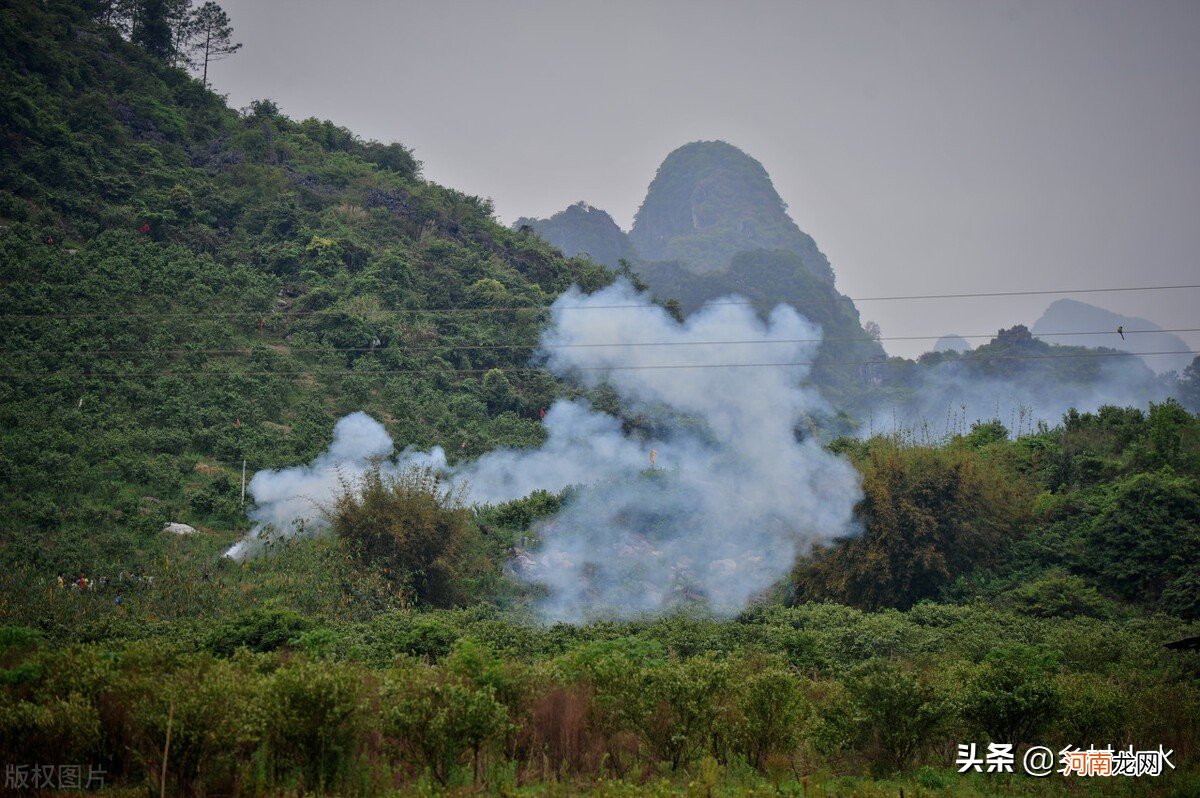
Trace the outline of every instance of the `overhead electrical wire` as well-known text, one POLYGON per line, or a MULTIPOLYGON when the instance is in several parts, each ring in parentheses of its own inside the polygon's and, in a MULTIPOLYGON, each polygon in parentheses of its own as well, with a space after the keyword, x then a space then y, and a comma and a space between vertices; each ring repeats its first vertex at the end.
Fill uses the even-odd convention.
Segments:
MULTIPOLYGON (((400 308, 359 310, 342 308, 306 310, 266 309, 247 311, 205 312, 199 311, 127 311, 119 313, 75 313, 59 312, 37 313, 0 313, 0 319, 66 319, 137 318, 242 318, 292 317, 330 315, 352 315, 357 312, 379 315, 395 315, 419 313, 484 313, 555 310, 602 310, 663 308, 655 304, 619 304, 615 305, 571 305, 554 308, 550 305, 536 305, 493 307, 400 308)), ((992 298, 1026 296, 1199 289, 1200 284, 1040 290, 976 292, 856 297, 817 298, 809 297, 797 299, 775 298, 764 300, 705 300, 678 304, 685 307, 698 306, 756 306, 824 304, 850 302, 894 301, 977 298, 992 298)))
MULTIPOLYGON (((55 370, 39 376, 127 377, 151 377, 197 375, 234 377, 247 376, 331 376, 366 377, 408 374, 481 374, 496 370, 512 373, 545 371, 540 366, 498 366, 474 368, 425 368, 364 370, 315 368, 311 369, 230 371, 220 372, 191 370, 184 372, 165 370, 141 372, 74 370, 55 370)), ((826 361, 800 361, 768 363, 718 363, 635 365, 573 366, 564 368, 565 372, 582 371, 671 370, 682 369, 777 367, 818 366, 921 366, 917 361, 898 359, 894 360, 826 361)), ((1139 353, 1123 351, 1077 353, 1057 355, 998 355, 975 358, 968 357, 949 362, 986 363, 996 361, 1020 361, 1117 357, 1135 357, 1157 355, 1198 355, 1200 350, 1171 350, 1139 353)))
MULTIPOLYGON (((449 350, 454 351, 534 349, 609 348, 676 346, 791 344, 805 343, 906 341, 937 340, 945 335, 897 336, 865 336, 815 338, 694 341, 551 344, 532 343, 522 344, 447 344, 358 347, 287 347, 286 352, 269 348, 193 349, 184 348, 160 349, 145 347, 139 349, 105 350, 72 349, 38 350, 35 354, 66 355, 121 355, 140 354, 156 356, 167 355, 251 355, 275 351, 281 354, 308 353, 364 353, 396 351, 408 352, 449 350)), ((1113 330, 1098 331, 1032 333, 1033 338, 1073 336, 1112 336, 1118 334, 1113 330)), ((1150 330, 1122 330, 1123 335, 1190 332, 1200 332, 1199 327, 1150 330)), ((956 335, 962 339, 995 339, 997 333, 956 335)), ((22 350, 0 350, 0 355, 26 353, 22 350)))

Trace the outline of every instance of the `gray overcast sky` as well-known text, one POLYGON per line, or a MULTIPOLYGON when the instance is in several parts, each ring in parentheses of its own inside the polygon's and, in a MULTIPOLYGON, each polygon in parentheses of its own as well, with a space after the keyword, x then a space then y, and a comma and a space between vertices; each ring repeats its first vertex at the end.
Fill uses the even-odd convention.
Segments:
MULTIPOLYGON (((914 293, 1200 283, 1200 1, 883 2, 414 2, 222 0, 244 49, 209 70, 216 88, 238 106, 270 96, 291 116, 329 118, 366 138, 401 142, 415 150, 429 180, 493 199, 501 220, 548 215, 581 198, 608 211, 627 229, 658 164, 672 148, 696 139, 724 139, 762 161, 797 222, 830 257, 842 291, 854 297, 914 293)), ((1016 322, 1031 324, 1053 297, 859 304, 864 318, 879 321, 885 335, 988 333, 1016 322)), ((1167 327, 1200 327, 1200 290, 1078 297, 1122 313, 1145 316, 1167 327)), ((900 355, 922 351, 920 344, 887 347, 900 355)), ((1182 335, 1195 350, 1200 335, 1182 335)))

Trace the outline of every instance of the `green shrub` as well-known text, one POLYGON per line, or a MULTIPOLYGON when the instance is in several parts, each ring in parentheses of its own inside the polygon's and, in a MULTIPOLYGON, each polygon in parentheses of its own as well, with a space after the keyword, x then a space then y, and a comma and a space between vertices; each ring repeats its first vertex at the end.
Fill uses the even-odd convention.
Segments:
POLYGON ((440 785, 447 786, 455 769, 469 752, 472 756, 473 778, 478 778, 481 755, 488 745, 502 739, 509 729, 508 712, 496 697, 492 685, 480 685, 429 666, 410 661, 399 665, 385 676, 381 689, 381 717, 384 734, 390 737, 401 757, 412 764, 427 770, 440 785))
POLYGON ((1089 525, 1086 564, 1110 586, 1126 598, 1153 602, 1194 563, 1200 560, 1200 486, 1194 478, 1178 475, 1168 469, 1156 472, 1137 474, 1120 481, 1105 490, 1097 512, 1089 525))
POLYGON ((166 776, 172 792, 233 793, 245 777, 245 765, 260 744, 262 731, 256 715, 256 702, 261 695, 262 679, 246 662, 233 662, 202 655, 174 673, 159 673, 153 684, 145 684, 134 717, 137 728, 135 737, 140 759, 150 763, 146 769, 155 783, 160 777, 163 753, 166 745, 168 721, 171 731, 166 776))
POLYGON ((961 699, 964 718, 979 732, 996 742, 1011 743, 1037 742, 1037 736, 1059 716, 1062 698, 1054 676, 1055 657, 1043 651, 1026 646, 1010 645, 993 650, 978 668, 964 687, 961 699))
POLYGON ((1160 598, 1160 606, 1163 611, 1190 620, 1200 620, 1200 564, 1193 562, 1176 578, 1165 587, 1160 598))
POLYGON ((852 725, 855 743, 872 758, 872 766, 879 772, 906 770, 918 755, 938 741, 946 730, 951 717, 951 709, 947 701, 930 682, 918 675, 906 671, 891 661, 876 659, 862 664, 848 674, 845 681, 854 711, 852 725))
POLYGON ((673 771, 689 764, 711 745, 718 717, 726 708, 721 705, 727 698, 729 668, 727 664, 712 657, 696 657, 682 662, 673 661, 645 668, 632 679, 636 692, 629 697, 633 704, 633 720, 645 746, 657 760, 668 763, 673 771))
POLYGON ((292 640, 313 628, 312 621, 290 610, 282 608, 257 608, 241 612, 219 623, 206 634, 203 642, 206 649, 215 653, 228 656, 241 647, 260 652, 272 651, 288 645, 292 640))
POLYGON ((457 579, 464 572, 465 558, 477 535, 460 497, 454 490, 443 485, 433 471, 413 469, 396 476, 384 475, 378 468, 367 472, 357 484, 347 484, 327 513, 334 532, 350 544, 354 552, 365 562, 380 568, 405 591, 411 593, 418 601, 436 606, 449 606, 463 599, 457 579))
POLYGON ((1013 603, 1017 609, 1038 618, 1071 618, 1079 616, 1106 617, 1112 613, 1112 604, 1080 577, 1057 570, 1053 570, 1034 580, 1020 586, 1011 594, 1013 603))
POLYGON ((1129 701, 1127 688, 1118 681, 1090 674, 1059 674, 1056 679, 1061 704, 1058 716, 1051 729, 1051 737, 1060 745, 1102 745, 1111 744, 1118 747, 1135 741, 1131 739, 1129 729, 1129 701))
POLYGON ((0 703, 0 758, 7 763, 87 762, 93 758, 100 736, 100 724, 96 707, 86 698, 75 692, 60 698, 45 696, 36 701, 20 700, 5 700, 0 703))
POLYGON ((363 674, 355 668, 300 658, 282 667, 266 678, 257 709, 258 721, 263 741, 260 757, 270 775, 269 784, 286 783, 298 777, 308 789, 320 790, 336 786, 348 778, 352 767, 356 762, 365 723, 363 674))
POLYGON ((799 744, 801 728, 809 709, 800 690, 799 680, 789 669, 769 665, 760 669, 755 668, 735 674, 736 718, 733 749, 755 768, 762 768, 768 757, 774 754, 786 755, 792 753, 799 744))
POLYGON ((856 463, 862 473, 864 497, 857 510, 863 522, 862 534, 819 548, 797 565, 793 576, 800 596, 810 600, 833 600, 867 609, 889 607, 906 608, 923 599, 937 597, 954 579, 972 569, 995 564, 1004 548, 1018 533, 1031 505, 1030 486, 979 452, 966 447, 938 448, 900 445, 889 440, 871 439, 867 457, 856 463))

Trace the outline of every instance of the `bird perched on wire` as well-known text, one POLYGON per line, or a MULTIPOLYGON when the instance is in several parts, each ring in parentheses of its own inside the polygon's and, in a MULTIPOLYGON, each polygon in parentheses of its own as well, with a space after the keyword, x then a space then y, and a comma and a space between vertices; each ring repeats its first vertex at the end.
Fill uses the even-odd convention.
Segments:
POLYGON ((1118 325, 1117 329, 1116 330, 1120 336, 1122 340, 1125 340, 1125 338, 1123 330, 1123 325, 1118 325))

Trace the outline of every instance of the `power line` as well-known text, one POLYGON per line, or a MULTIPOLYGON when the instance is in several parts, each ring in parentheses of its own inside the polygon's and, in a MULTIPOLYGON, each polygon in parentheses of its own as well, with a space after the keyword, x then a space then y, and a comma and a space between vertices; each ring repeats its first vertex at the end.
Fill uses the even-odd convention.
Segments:
MULTIPOLYGON (((551 310, 553 305, 531 305, 527 306, 374 309, 363 311, 345 309, 228 311, 220 312, 181 311, 170 313, 155 311, 111 313, 44 313, 38 314, 0 313, 0 318, 13 319, 27 319, 140 318, 144 317, 165 318, 240 318, 296 317, 330 315, 354 315, 358 313, 377 315, 393 315, 423 313, 489 313, 551 310)), ((1200 288, 1200 284, 1013 291, 1004 291, 881 296, 821 298, 711 301, 702 300, 686 303, 678 302, 682 306, 762 306, 824 304, 850 302, 895 301, 1029 296, 1196 289, 1200 288)), ((641 303, 637 304, 559 306, 556 310, 662 309, 661 305, 641 303)))
MULTIPOLYGON (((195 375, 234 377, 257 376, 327 376, 366 377, 411 374, 482 374, 497 370, 510 373, 546 371, 538 366, 495 366, 480 368, 424 368, 375 370, 327 369, 272 370, 209 372, 192 370, 185 372, 162 371, 136 372, 53 371, 39 376, 126 377, 153 377, 195 375)), ((905 359, 888 360, 828 361, 800 361, 769 363, 671 364, 651 365, 571 366, 564 371, 602 371, 655 370, 813 366, 898 366, 922 367, 919 362, 905 359)), ((1154 355, 1198 355, 1200 350, 1173 350, 1138 353, 1121 351, 1078 353, 1059 355, 1001 355, 981 357, 962 357, 943 363, 990 363, 996 361, 1020 361, 1117 357, 1136 357, 1154 355)))
MULTIPOLYGON (((786 344, 836 342, 860 342, 938 340, 945 335, 923 335, 919 336, 871 336, 813 338, 652 342, 585 343, 565 344, 451 344, 360 347, 287 347, 286 352, 270 348, 198 349, 162 349, 88 350, 84 349, 38 350, 0 350, 0 355, 16 354, 53 355, 125 355, 131 354, 157 355, 251 355, 273 351, 280 354, 309 353, 382 353, 390 351, 415 352, 449 350, 453 351, 482 350, 605 348, 678 346, 786 344)), ((1033 338, 1073 336, 1111 336, 1119 334, 1114 330, 1062 332, 1032 334, 1033 338)), ((1172 328, 1153 330, 1123 330, 1124 335, 1189 332, 1200 332, 1200 328, 1172 328)), ((957 335, 962 339, 995 339, 997 333, 957 335)))

